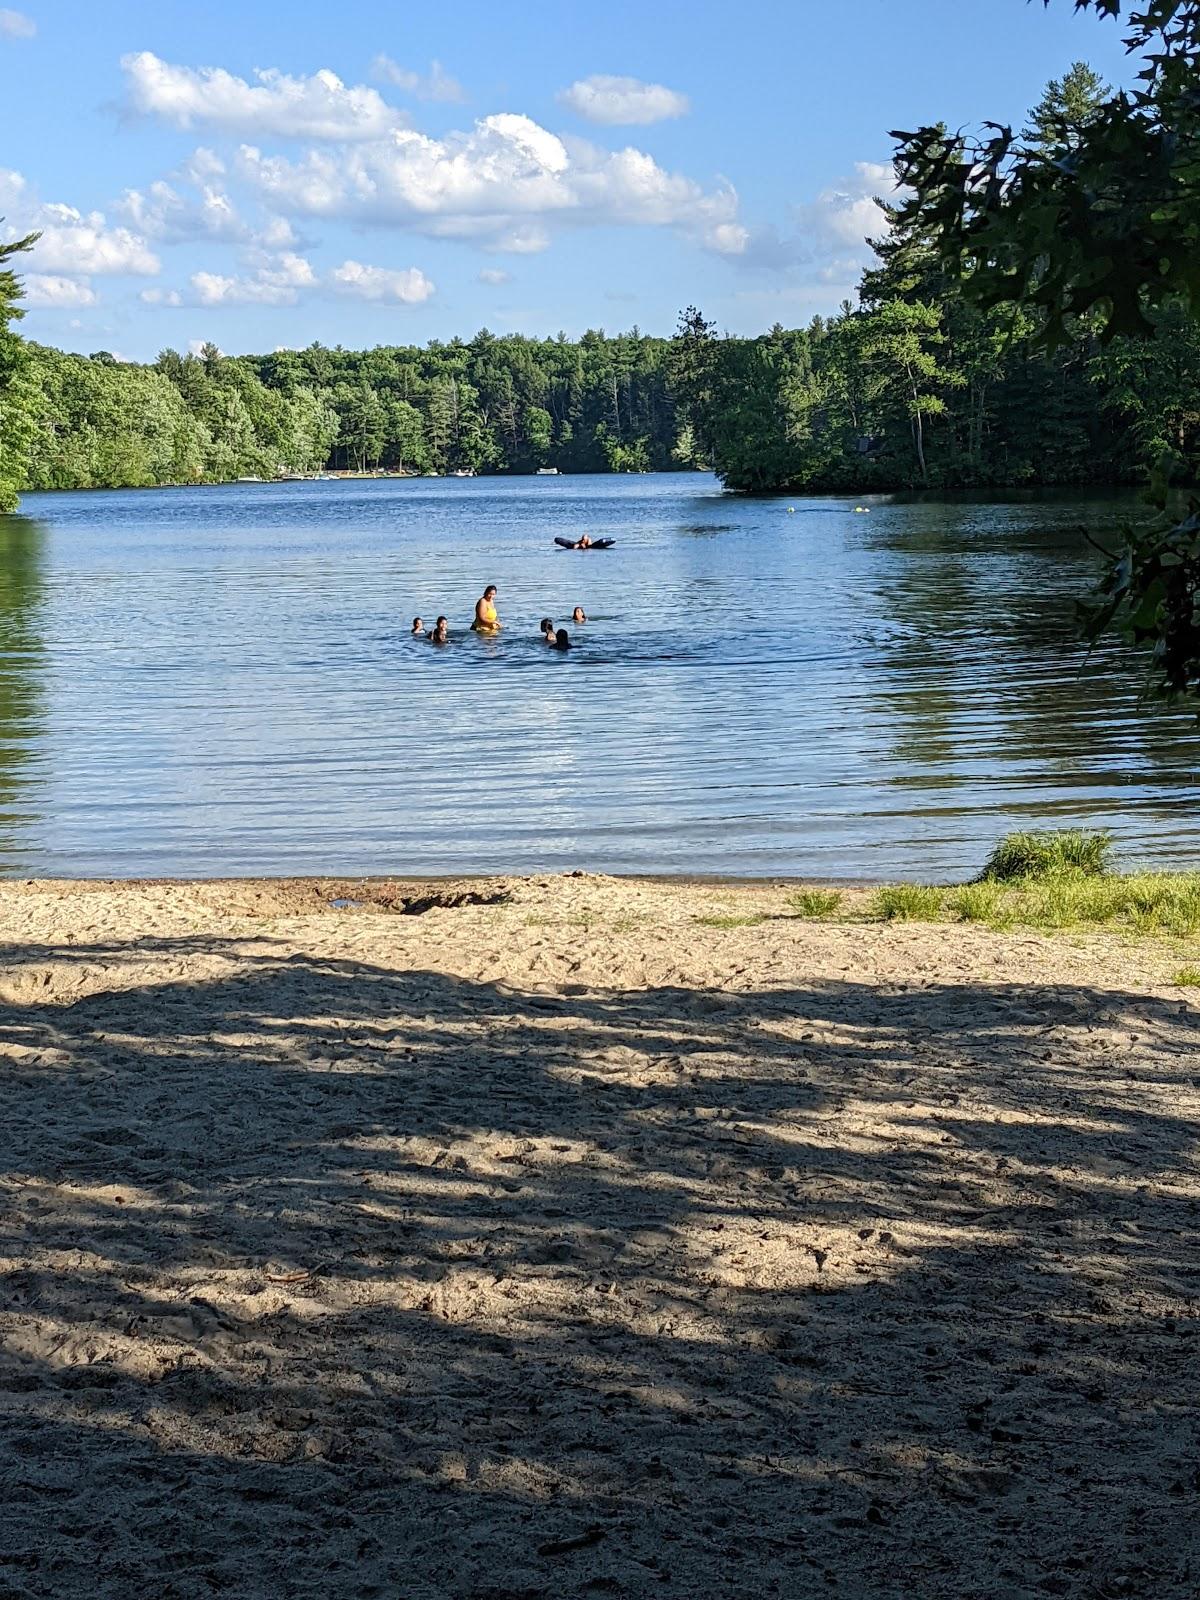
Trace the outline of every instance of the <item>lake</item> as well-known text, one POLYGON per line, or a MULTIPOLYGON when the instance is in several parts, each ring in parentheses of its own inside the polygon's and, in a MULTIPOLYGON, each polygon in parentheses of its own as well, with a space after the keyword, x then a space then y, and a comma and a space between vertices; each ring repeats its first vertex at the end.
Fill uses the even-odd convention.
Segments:
POLYGON ((0 870, 10 875, 448 874, 571 869, 862 879, 965 877, 977 870, 997 836, 1016 826, 1109 826, 1126 861, 1193 866, 1200 838, 1196 783, 1200 743, 1191 715, 1139 703, 1140 676, 1118 649, 1087 653, 1071 632, 1070 606, 1096 567, 1079 525, 1103 532, 1137 507, 1133 497, 1039 497, 1001 504, 890 499, 735 499, 707 475, 319 482, 26 496, 19 516, 0 519, 0 870), (538 643, 539 618, 565 623, 578 602, 591 619, 563 657, 538 643), (468 633, 475 599, 491 581, 506 632, 493 642, 468 633), (413 615, 449 617, 453 642, 442 651, 408 637, 413 615), (561 552, 551 538, 587 532, 619 541, 609 552, 561 552))

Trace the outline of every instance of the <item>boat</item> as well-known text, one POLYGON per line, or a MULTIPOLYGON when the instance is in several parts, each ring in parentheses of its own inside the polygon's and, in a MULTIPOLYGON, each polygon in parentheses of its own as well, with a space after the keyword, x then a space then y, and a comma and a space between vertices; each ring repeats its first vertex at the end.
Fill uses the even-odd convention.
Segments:
POLYGON ((235 481, 240 484, 262 483, 264 481, 261 477, 251 476, 238 477, 235 481))
POLYGON ((471 469, 455 469, 450 475, 456 478, 473 478, 477 474, 471 469))
POLYGON ((560 475, 558 467, 547 467, 543 466, 536 469, 535 475, 543 476, 560 475))

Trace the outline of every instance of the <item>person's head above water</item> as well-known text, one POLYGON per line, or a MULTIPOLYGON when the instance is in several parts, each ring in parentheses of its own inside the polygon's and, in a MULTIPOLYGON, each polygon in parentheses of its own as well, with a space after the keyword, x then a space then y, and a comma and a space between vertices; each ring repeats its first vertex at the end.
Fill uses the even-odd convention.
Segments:
POLYGON ((573 621, 577 624, 585 623, 587 619, 586 615, 582 607, 577 605, 574 609, 573 614, 573 621))
POLYGON ((570 648, 570 641, 568 633, 565 628, 560 628, 555 635, 554 642, 555 649, 566 650, 570 648))
POLYGON ((413 619, 412 630, 412 635, 418 635, 424 632, 422 617, 418 616, 413 619))
POLYGON ((438 616, 434 630, 430 635, 431 641, 439 643, 445 643, 448 637, 448 624, 446 616, 438 616))
POLYGON ((483 596, 484 600, 491 600, 496 596, 497 590, 495 585, 488 585, 485 589, 483 596))

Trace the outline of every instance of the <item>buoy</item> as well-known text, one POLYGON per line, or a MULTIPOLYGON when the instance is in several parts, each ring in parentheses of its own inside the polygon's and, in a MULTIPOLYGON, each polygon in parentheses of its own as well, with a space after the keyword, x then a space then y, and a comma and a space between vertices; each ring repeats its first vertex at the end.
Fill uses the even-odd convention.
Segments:
POLYGON ((795 508, 791 506, 786 508, 789 514, 794 514, 795 508))

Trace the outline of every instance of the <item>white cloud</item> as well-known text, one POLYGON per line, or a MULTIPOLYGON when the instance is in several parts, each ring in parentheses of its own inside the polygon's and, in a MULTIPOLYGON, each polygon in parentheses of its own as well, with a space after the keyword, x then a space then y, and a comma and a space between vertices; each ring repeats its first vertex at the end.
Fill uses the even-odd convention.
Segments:
POLYGON ((573 83, 556 97, 586 120, 607 126, 649 124, 682 116, 690 110, 687 96, 659 84, 647 83, 632 77, 597 74, 573 83))
POLYGON ((886 235, 889 220, 880 202, 893 202, 899 192, 891 165, 882 163, 858 162, 851 173, 820 193, 815 200, 792 208, 797 227, 794 233, 781 233, 773 224, 741 230, 742 238, 731 235, 729 251, 745 267, 783 275, 806 286, 836 285, 843 294, 851 290, 873 258, 866 240, 886 235))
POLYGON ((130 105, 140 113, 161 118, 183 128, 205 125, 231 132, 340 141, 379 139, 407 121, 370 86, 347 86, 334 73, 325 68, 307 77, 294 77, 273 69, 256 69, 254 84, 221 68, 190 68, 165 62, 150 51, 125 55, 120 62, 127 75, 130 105))
POLYGON ((491 252, 523 255, 540 253, 550 246, 550 236, 545 229, 534 224, 522 224, 507 230, 491 239, 485 246, 491 252))
POLYGON ((0 37, 19 39, 31 39, 37 34, 37 26, 33 20, 19 11, 0 7, 0 37))
POLYGON ((11 208, 20 206, 24 200, 28 186, 22 174, 12 169, 0 168, 0 205, 6 212, 11 208))
POLYGON ((461 103, 467 98, 459 82, 444 71, 439 61, 434 60, 426 76, 402 67, 385 54, 378 54, 372 62, 371 76, 378 81, 394 85, 422 100, 438 102, 461 103))
POLYGON ((688 177, 663 170, 648 154, 631 147, 611 152, 581 140, 564 141, 526 116, 503 112, 478 121, 471 131, 438 139, 410 130, 395 130, 389 138, 333 151, 310 150, 296 162, 242 145, 237 162, 238 173, 273 211, 404 227, 435 236, 474 239, 491 248, 526 253, 546 247, 550 221, 579 225, 611 223, 676 227, 718 253, 729 254, 739 247, 736 192, 725 183, 708 193, 688 177))
POLYGON ((491 286, 500 286, 512 282, 512 275, 503 269, 493 268, 484 268, 478 274, 478 281, 491 286))
POLYGON ((26 301, 30 307, 55 308, 90 306, 98 304, 98 297, 90 284, 85 280, 31 272, 23 278, 26 301))
POLYGON ((288 305, 297 303, 302 290, 313 287, 317 281, 315 273, 306 258, 293 253, 285 253, 263 262, 252 275, 233 276, 201 271, 192 274, 190 281, 196 300, 203 306, 239 304, 288 305))
POLYGON ((115 208, 144 234, 169 244, 197 238, 239 240, 245 238, 248 230, 240 218, 230 197, 219 189, 207 183, 201 184, 199 198, 193 201, 184 197, 168 183, 160 180, 150 184, 145 191, 128 189, 115 208))
POLYGON ((123 275, 154 276, 160 271, 161 263, 142 237, 123 227, 109 228, 102 212, 85 214, 65 205, 42 206, 34 224, 42 229, 42 236, 31 252, 31 260, 38 268, 70 276, 123 275))
MULTIPOLYGON (((200 357, 211 342, 210 340, 197 339, 193 339, 188 341, 188 353, 196 357, 200 357)), ((225 354, 219 348, 214 346, 217 350, 218 355, 225 354)))
POLYGON ((434 293, 435 285, 417 268, 397 270, 364 265, 352 260, 348 260, 330 274, 330 283, 335 292, 375 302, 388 302, 406 304, 420 304, 434 293))
POLYGON ((815 204, 799 208, 799 217, 806 231, 822 242, 861 250, 866 239, 880 236, 887 231, 887 217, 878 201, 891 202, 900 191, 891 164, 858 161, 853 173, 819 195, 815 204))
POLYGON ((227 170, 225 163, 215 152, 204 146, 196 148, 180 170, 191 182, 200 187, 217 178, 223 177, 227 170))
POLYGON ((158 288, 151 288, 140 291, 139 298, 146 305, 169 307, 180 307, 183 303, 182 295, 176 290, 166 290, 158 288))
POLYGON ((102 211, 84 213, 66 204, 41 202, 20 173, 10 169, 0 169, 0 213, 6 216, 8 228, 18 234, 38 231, 42 235, 30 254, 30 267, 44 275, 85 278, 92 275, 125 274, 152 276, 159 272, 161 264, 142 236, 124 227, 110 227, 102 211))

